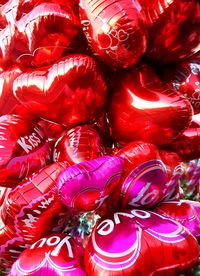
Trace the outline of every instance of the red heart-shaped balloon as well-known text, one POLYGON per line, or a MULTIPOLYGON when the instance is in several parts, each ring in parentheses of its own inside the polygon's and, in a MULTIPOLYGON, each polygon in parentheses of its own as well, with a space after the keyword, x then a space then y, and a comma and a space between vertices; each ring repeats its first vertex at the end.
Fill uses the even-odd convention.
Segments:
POLYGON ((36 171, 50 163, 50 148, 47 139, 41 129, 38 125, 26 120, 21 117, 14 115, 7 115, 0 117, 0 182, 0 186, 9 187, 14 187, 21 180, 36 171))
POLYGON ((169 218, 176 221, 180 223, 184 226, 189 229, 189 230, 196 238, 200 239, 200 212, 199 214, 200 208, 200 203, 196 201, 195 205, 193 205, 193 201, 187 200, 181 200, 180 202, 174 201, 164 202, 158 205, 154 210, 154 212, 160 214, 165 217, 169 218))
POLYGON ((135 68, 132 68, 124 72, 118 73, 115 77, 112 91, 112 95, 109 102, 108 115, 109 115, 110 125, 113 139, 118 143, 123 145, 133 141, 144 141, 159 145, 166 145, 175 137, 186 129, 190 125, 192 113, 192 108, 188 100, 183 98, 180 94, 170 89, 160 81, 156 74, 145 64, 142 64, 135 68))
POLYGON ((23 118, 25 118, 29 119, 33 117, 31 115, 25 107, 14 97, 13 92, 13 83, 16 77, 20 76, 21 71, 18 67, 13 67, 6 71, 2 71, 0 74, 0 115, 13 114, 17 114, 23 116, 23 118))
POLYGON ((192 122, 190 125, 184 132, 171 142, 168 148, 174 151, 180 155, 183 160, 187 160, 196 159, 200 158, 200 114, 197 114, 193 116, 192 122))
POLYGON ((131 66, 135 64, 145 52, 147 43, 147 33, 146 28, 142 14, 140 5, 134 1, 129 0, 121 1, 118 0, 113 2, 112 0, 104 1, 103 0, 97 1, 82 0, 80 3, 80 15, 82 27, 88 41, 88 42, 92 49, 99 58, 101 60, 113 67, 120 67, 122 68, 131 66))
POLYGON ((69 275, 84 276, 86 275, 81 267, 83 254, 83 248, 71 237, 63 234, 57 233, 50 236, 41 239, 37 241, 22 253, 18 259, 12 267, 11 272, 7 275, 14 276, 12 275, 21 276, 27 273, 30 275, 35 275, 35 273, 42 275, 44 273, 48 273, 55 276, 58 275, 69 275))
POLYGON ((84 261, 86 272, 90 275, 142 275, 180 275, 186 268, 188 270, 198 262, 199 250, 198 242, 193 235, 180 224, 155 213, 134 209, 129 211, 118 212, 104 218, 95 226, 86 248, 84 261))
POLYGON ((192 58, 187 61, 180 63, 175 66, 174 65, 169 67, 165 69, 162 75, 163 80, 170 85, 170 87, 181 93, 181 94, 189 100, 194 110, 194 113, 200 113, 200 57, 192 58))
POLYGON ((64 55, 65 51, 73 39, 77 35, 79 28, 79 18, 70 7, 63 9, 59 4, 53 3, 42 3, 34 8, 31 12, 25 15, 14 25, 8 25, 5 29, 0 32, 0 38, 2 42, 0 46, 0 65, 5 66, 16 62, 31 66, 43 66, 51 63, 55 61, 59 58, 64 55))
POLYGON ((39 239, 52 232, 62 231, 66 223, 66 218, 68 215, 65 207, 60 201, 58 195, 58 190, 56 182, 58 175, 69 165, 66 163, 55 163, 42 169, 23 181, 15 188, 10 192, 0 209, 1 218, 6 228, 15 233, 12 237, 6 234, 6 230, 0 232, 0 254, 2 263, 5 259, 12 260, 12 256, 16 256, 15 248, 16 242, 18 245, 18 251, 23 250, 31 244, 39 239))
POLYGON ((83 55, 71 55, 57 62, 52 66, 29 72, 20 75, 14 82, 13 87, 14 93, 19 101, 23 103, 25 107, 38 116, 56 123, 63 124, 69 128, 73 127, 80 124, 95 120, 104 108, 107 95, 106 86, 101 74, 96 63, 93 58, 83 55))
POLYGON ((186 58, 199 51, 200 30, 199 26, 200 20, 200 4, 198 1, 194 0, 189 1, 175 0, 170 1, 166 0, 156 0, 152 5, 152 1, 148 1, 142 0, 145 9, 147 14, 151 14, 156 15, 157 19, 154 18, 153 21, 155 21, 149 30, 149 42, 147 52, 147 57, 156 64, 157 63, 172 63, 186 58))
POLYGON ((87 160, 91 160, 99 157, 105 155, 105 149, 102 142, 101 138, 97 130, 91 125, 85 125, 83 126, 78 126, 73 129, 69 130, 66 134, 60 137, 56 143, 53 153, 53 161, 55 162, 62 161, 66 161, 70 164, 76 164, 87 160))

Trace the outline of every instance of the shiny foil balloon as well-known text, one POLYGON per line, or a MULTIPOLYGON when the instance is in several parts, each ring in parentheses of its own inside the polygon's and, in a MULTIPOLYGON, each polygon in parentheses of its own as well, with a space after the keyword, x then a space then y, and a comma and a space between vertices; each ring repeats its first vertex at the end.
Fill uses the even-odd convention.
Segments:
POLYGON ((114 189, 120 180, 123 170, 123 160, 119 157, 104 156, 96 159, 87 161, 71 166, 61 173, 58 179, 58 183, 59 193, 62 203, 68 207, 83 212, 95 210, 101 206, 105 200, 109 198, 111 193, 114 189))
POLYGON ((170 149, 176 152, 180 155, 183 160, 187 160, 196 159, 200 158, 200 114, 198 114, 193 116, 193 119, 191 125, 180 135, 175 139, 172 142, 169 146, 170 149))
POLYGON ((165 69, 162 75, 163 80, 166 82, 174 89, 179 92, 185 97, 189 100, 194 110, 194 113, 200 113, 200 58, 192 58, 187 61, 178 64, 172 68, 172 66, 165 69))
POLYGON ((167 174, 165 166, 159 158, 158 149, 153 145, 148 143, 140 142, 132 142, 114 154, 124 159, 124 170, 120 184, 116 187, 115 191, 115 195, 112 202, 117 204, 116 208, 120 207, 123 209, 129 207, 142 207, 149 208, 153 206, 162 200, 164 196, 168 195, 169 189, 167 183, 167 174), (118 203, 118 197, 120 203, 118 203))
POLYGON ((42 3, 25 15, 14 25, 10 24, 0 32, 0 39, 2 40, 0 46, 0 65, 7 66, 12 63, 16 63, 17 62, 26 66, 34 66, 38 67, 49 64, 55 61, 59 58, 63 56, 66 49, 77 34, 79 29, 79 21, 78 17, 70 7, 66 10, 56 3, 42 3))
POLYGON ((70 128, 80 124, 95 120, 104 108, 106 101, 107 93, 105 83, 94 59, 88 56, 79 54, 65 57, 64 59, 57 61, 54 65, 37 70, 21 74, 14 82, 13 87, 14 93, 19 101, 33 113, 40 117, 59 124, 62 124, 70 128))
POLYGON ((179 223, 152 212, 134 209, 129 211, 117 212, 101 220, 94 229, 86 248, 84 261, 86 272, 90 275, 111 275, 115 276, 130 275, 139 275, 143 276, 150 275, 168 275, 173 276, 180 275, 182 271, 189 269, 198 262, 199 250, 198 243, 194 236, 179 223))
POLYGON ((104 155, 105 151, 101 138, 97 130, 93 126, 89 125, 85 125, 81 126, 78 126, 73 129, 69 130, 66 134, 60 137, 56 143, 53 153, 53 162, 62 161, 66 161, 70 164, 76 164, 87 160, 91 160, 99 157, 104 155))
POLYGON ((106 1, 100 0, 96 1, 82 0, 80 2, 80 12, 81 24, 84 32, 89 44, 94 52, 99 58, 101 60, 113 67, 118 67, 123 68, 131 66, 135 64, 145 52, 147 44, 147 34, 146 27, 143 16, 141 12, 141 7, 138 2, 129 0, 123 1, 114 1, 110 0, 106 1))
POLYGON ((83 249, 80 245, 76 243, 74 239, 69 236, 63 234, 57 233, 50 236, 41 239, 37 241, 33 244, 20 255, 18 259, 14 264, 8 276, 21 276, 23 275, 40 276, 46 275, 51 276, 65 276, 69 275, 80 276, 84 276, 86 275, 81 266, 82 261, 83 249))
POLYGON ((130 69, 125 72, 121 72, 116 75, 113 80, 112 91, 112 95, 109 102, 108 112, 113 140, 122 145, 126 144, 132 141, 143 141, 152 143, 158 145, 166 145, 175 137, 186 129, 191 122, 192 108, 188 100, 183 98, 176 92, 170 89, 160 81, 155 73, 146 64, 142 64, 137 67, 130 69))
POLYGON ((180 202, 178 201, 174 201, 164 202, 157 206, 153 211, 165 217, 169 218, 178 222, 190 230, 190 231, 196 238, 200 239, 200 203, 198 202, 197 201, 194 205, 193 203, 195 202, 188 200, 181 200, 180 202))
POLYGON ((41 129, 38 125, 26 120, 21 117, 14 115, 7 115, 0 117, 0 158, 0 186, 9 187, 15 187, 19 181, 36 171, 50 163, 50 148, 47 139, 41 129))
POLYGON ((149 29, 149 42, 147 51, 147 55, 148 59, 156 63, 173 63, 186 58, 194 54, 199 51, 200 31, 199 25, 200 23, 200 5, 199 1, 193 0, 188 1, 176 0, 170 0, 172 1, 164 0, 156 0, 148 1, 142 0, 144 8, 146 9, 148 14, 147 16, 148 18, 150 13, 155 14, 157 18, 154 22, 152 26, 148 23, 149 29))
POLYGON ((65 207, 60 201, 58 195, 58 190, 56 182, 59 175, 68 165, 64 163, 55 163, 44 168, 37 173, 33 174, 30 178, 24 180, 15 188, 10 192, 0 209, 0 217, 4 226, 0 231, 0 254, 1 258, 0 262, 2 265, 7 263, 12 264, 13 262, 23 250, 39 239, 53 232, 58 232, 63 230, 66 222, 66 218, 68 215, 65 207), (10 232, 15 234, 11 235, 10 232))

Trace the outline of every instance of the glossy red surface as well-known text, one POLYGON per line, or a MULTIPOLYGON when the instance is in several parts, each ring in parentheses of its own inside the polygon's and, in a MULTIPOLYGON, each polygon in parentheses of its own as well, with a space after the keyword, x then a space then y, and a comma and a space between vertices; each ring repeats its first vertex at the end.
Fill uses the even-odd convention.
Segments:
POLYGON ((96 1, 82 0, 80 2, 80 12, 81 24, 84 32, 89 44, 94 52, 99 58, 101 60, 113 67, 119 67, 123 68, 131 66, 135 64, 145 52, 147 44, 147 33, 144 19, 141 13, 141 8, 138 2, 129 0, 121 1, 120 0, 114 1, 110 0, 106 1, 100 0, 96 1))
POLYGON ((199 23, 200 25, 200 5, 199 1, 193 0, 150 0, 140 0, 147 15, 147 25, 149 28, 149 42, 147 52, 147 57, 152 61, 156 63, 172 63, 186 58, 195 53, 199 50, 200 32, 199 23))
POLYGON ((0 33, 0 40, 2 41, 0 47, 0 65, 5 67, 17 62, 24 65, 33 66, 43 66, 52 63, 64 55, 65 51, 70 45, 73 39, 77 34, 79 30, 79 18, 71 8, 62 8, 59 4, 53 3, 42 3, 26 14, 14 24, 9 24, 0 33))
POLYGON ((15 81, 13 85, 14 94, 21 103, 34 114, 40 117, 56 123, 65 125, 66 127, 71 128, 77 125, 93 121, 99 116, 100 112, 104 110, 107 96, 107 92, 105 83, 94 59, 88 56, 79 54, 68 56, 58 61, 51 66, 21 74, 15 81))
POLYGON ((143 64, 137 67, 132 68, 124 72, 120 72, 114 76, 113 80, 112 95, 109 103, 108 112, 112 136, 115 142, 123 145, 136 140, 149 142, 158 145, 166 145, 175 137, 186 129, 190 124, 192 112, 192 108, 188 100, 181 97, 179 93, 172 90, 162 83, 154 72, 147 65, 143 64))
POLYGON ((50 163, 50 148, 46 137, 39 126, 33 123, 18 116, 14 115, 7 115, 0 117, 0 129, 1 133, 0 146, 0 186, 9 187, 15 187, 19 182, 21 180, 26 177, 50 163))
POLYGON ((98 132, 95 128, 90 125, 85 125, 83 126, 78 126, 70 130, 65 134, 59 138, 55 145, 53 153, 53 162, 63 161, 67 161, 70 165, 75 164, 85 161, 94 159, 104 155, 105 151, 102 140, 98 132))
POLYGON ((191 125, 180 135, 175 139, 172 142, 169 146, 170 149, 176 152, 180 155, 183 160, 187 160, 196 159, 200 158, 200 114, 198 114, 193 116, 193 119, 191 125))
POLYGON ((189 100, 194 110, 194 113, 200 113, 200 57, 194 57, 186 61, 169 67, 165 69, 162 75, 163 80, 170 85, 170 87, 179 92, 185 97, 189 100))

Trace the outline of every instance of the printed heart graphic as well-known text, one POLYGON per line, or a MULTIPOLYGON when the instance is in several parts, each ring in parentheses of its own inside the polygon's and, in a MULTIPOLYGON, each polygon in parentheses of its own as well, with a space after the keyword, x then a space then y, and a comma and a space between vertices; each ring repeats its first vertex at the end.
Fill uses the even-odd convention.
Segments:
POLYGON ((200 158, 200 114, 193 115, 192 122, 190 125, 184 132, 171 142, 168 148, 176 152, 182 159, 183 160, 189 160, 196 159, 200 158))
POLYGON ((82 126, 78 126, 70 130, 64 135, 59 138, 55 145, 53 153, 53 162, 63 161, 67 161, 71 165, 79 163, 85 161, 94 159, 103 156, 105 152, 104 146, 100 136, 97 130, 91 125, 86 125, 82 126))
POLYGON ((117 0, 113 2, 112 0, 105 1, 101 0, 100 1, 92 0, 93 1, 85 0, 80 1, 80 12, 81 24, 86 37, 91 48, 101 61, 103 61, 113 67, 118 67, 125 68, 135 64, 145 52, 147 44, 147 34, 146 27, 140 5, 135 2, 130 0, 122 1, 117 0))
POLYGON ((197 241, 191 233, 179 223, 152 212, 134 209, 129 211, 118 212, 106 217, 100 221, 93 230, 85 251, 84 261, 86 272, 90 275, 100 275, 103 273, 109 275, 115 274, 118 275, 141 275, 152 275, 156 273, 160 274, 175 275, 180 275, 184 269, 190 269, 198 260, 199 250, 197 241))
POLYGON ((192 108, 188 100, 181 97, 181 95, 170 89, 160 81, 154 72, 146 64, 142 64, 137 67, 130 69, 125 72, 120 72, 114 76, 112 86, 112 95, 110 98, 108 109, 108 116, 110 123, 111 131, 114 141, 121 145, 127 144, 132 141, 144 141, 159 145, 165 145, 182 132, 188 127, 191 121, 192 112, 192 108))
POLYGON ((74 275, 81 276, 85 276, 85 274, 81 267, 81 261, 83 253, 83 248, 75 242, 75 240, 69 236, 62 234, 55 234, 41 239, 32 244, 31 247, 25 250, 14 264, 9 274, 10 276, 15 275, 19 276, 28 273, 28 275, 33 275, 36 273, 42 273, 43 271, 51 273, 55 273, 56 276, 60 271, 60 275, 69 274, 73 273, 74 275))
POLYGON ((14 81, 13 88, 14 93, 18 100, 29 110, 34 114, 40 117, 56 123, 65 125, 66 127, 71 128, 77 125, 93 121, 99 116, 99 112, 104 110, 107 94, 105 83, 94 59, 88 56, 78 54, 69 56, 57 62, 52 66, 29 72, 22 74, 14 81))

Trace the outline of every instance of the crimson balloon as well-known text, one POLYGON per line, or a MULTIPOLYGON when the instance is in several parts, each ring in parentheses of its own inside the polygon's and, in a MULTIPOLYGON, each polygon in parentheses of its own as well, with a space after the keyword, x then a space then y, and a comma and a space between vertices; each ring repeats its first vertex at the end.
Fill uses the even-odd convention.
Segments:
POLYGON ((67 218, 69 215, 64 205, 60 202, 58 194, 58 189, 56 181, 59 175, 68 165, 65 163, 55 163, 42 169, 38 172, 33 174, 32 176, 24 180, 15 188, 9 193, 0 210, 1 225, 0 234, 0 264, 9 267, 15 260, 23 250, 39 239, 54 232, 58 232, 64 230, 67 218))
POLYGON ((42 238, 33 244, 22 253, 12 267, 11 271, 8 274, 8 276, 21 276, 26 274, 34 276, 42 276, 47 273, 50 276, 55 276, 57 275, 62 276, 67 275, 82 276, 86 275, 81 266, 82 266, 83 248, 71 237, 63 234, 57 233, 43 238, 42 238))
POLYGON ((124 72, 120 72, 116 75, 114 77, 112 88, 112 95, 109 102, 108 112, 112 136, 115 141, 120 145, 124 145, 130 142, 139 140, 152 143, 158 145, 166 145, 179 134, 185 130, 190 125, 192 114, 192 108, 188 100, 181 97, 179 93, 172 90, 162 83, 154 72, 145 63, 124 72))
POLYGON ((62 161, 66 161, 70 164, 74 164, 82 162, 87 160, 91 160, 99 157, 104 155, 105 151, 102 140, 97 130, 91 125, 85 125, 81 126, 78 126, 72 129, 71 129, 57 140, 53 153, 53 162, 62 161))
POLYGON ((95 54, 103 61, 113 67, 119 67, 123 68, 131 66, 135 64, 145 52, 147 44, 147 31, 143 16, 141 13, 141 8, 138 2, 129 0, 121 1, 114 1, 110 0, 106 1, 100 0, 98 1, 80 0, 80 12, 81 24, 89 45, 90 45, 95 54))
POLYGON ((117 212, 104 218, 95 226, 86 248, 84 259, 85 268, 88 275, 152 275, 156 273, 164 275, 180 275, 183 271, 192 267, 198 262, 199 250, 198 243, 194 236, 179 223, 175 221, 166 218, 153 212, 133 209, 129 211, 117 212))
POLYGON ((174 201, 164 202, 158 205, 153 211, 165 217, 169 218, 178 222, 190 230, 190 231, 196 238, 200 239, 200 203, 198 202, 194 202, 190 200, 181 200, 180 202, 178 201, 174 201))
POLYGON ((47 120, 60 124, 62 124, 69 128, 71 128, 77 125, 93 121, 97 118, 100 112, 104 110, 107 94, 106 86, 101 74, 96 63, 93 58, 85 55, 78 54, 68 56, 58 61, 53 65, 37 70, 24 73, 19 76, 14 82, 13 87, 14 93, 18 100, 31 112, 36 115, 47 120))
POLYGON ((28 176, 34 172, 47 165, 51 160, 50 152, 50 148, 47 139, 39 126, 35 124, 16 115, 7 115, 0 117, 0 139, 0 182, 0 186, 9 187, 15 187, 19 181, 28 176))

